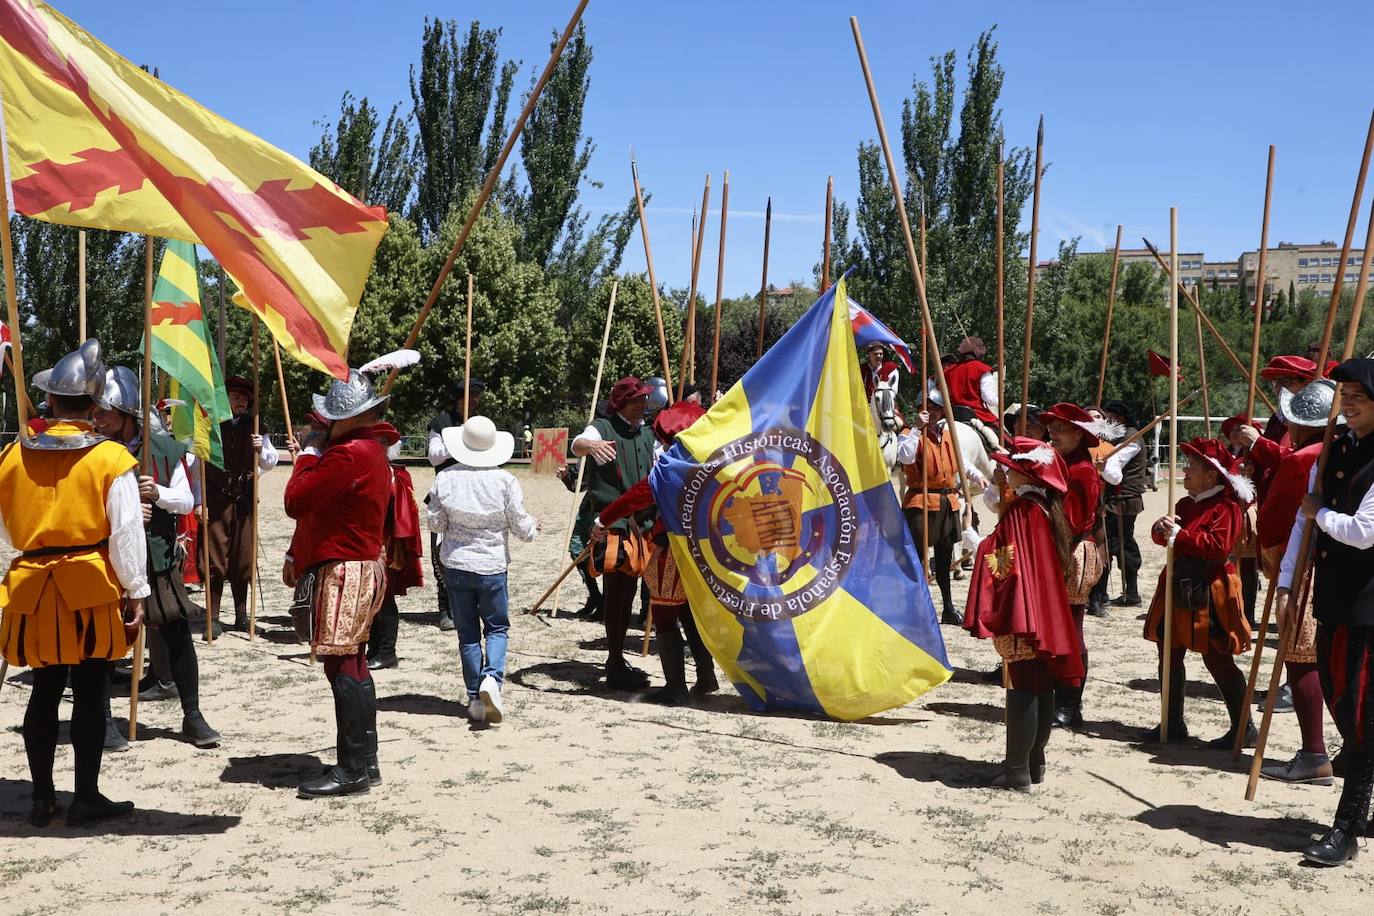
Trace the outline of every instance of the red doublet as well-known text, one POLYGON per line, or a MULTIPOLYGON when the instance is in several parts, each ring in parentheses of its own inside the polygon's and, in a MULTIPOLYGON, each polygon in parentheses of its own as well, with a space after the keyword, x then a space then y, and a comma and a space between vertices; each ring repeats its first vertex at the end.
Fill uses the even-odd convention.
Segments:
POLYGON ((982 396, 981 387, 981 380, 992 371, 991 367, 979 359, 966 359, 946 369, 945 376, 951 400, 955 405, 969 408, 982 423, 994 425, 997 421, 996 415, 985 406, 982 396))
POLYGON ((1064 458, 1068 471, 1067 479, 1068 489, 1064 499, 1064 512, 1075 538, 1082 539, 1091 536, 1096 523, 1097 513, 1101 499, 1101 480, 1089 452, 1082 447, 1064 458))
POLYGON ((286 514, 297 521, 297 534, 292 540, 293 562, 298 572, 330 560, 379 560, 382 556, 385 528, 391 496, 391 473, 384 446, 375 439, 373 428, 361 428, 328 445, 321 456, 300 455, 286 486, 284 500, 286 514))
POLYGON ((861 365, 861 376, 865 387, 866 397, 871 400, 879 381, 888 379, 899 370, 896 363, 890 360, 885 360, 875 374, 866 359, 861 365))
POLYGON ((1257 505, 1264 506, 1275 476, 1281 463, 1293 451, 1288 443, 1288 436, 1286 430, 1281 442, 1263 437, 1257 438, 1246 456, 1254 467, 1253 478, 1257 505))
POLYGON ((1259 543, 1261 549, 1286 546, 1300 504, 1307 491, 1309 474, 1321 451, 1321 439, 1316 442, 1283 456, 1269 481, 1266 496, 1259 501, 1257 520, 1259 543))
POLYGON ((1056 553, 1048 513, 1035 495, 1015 497, 991 534, 979 544, 971 581, 964 625, 977 638, 1017 635, 1034 646, 1038 658, 1047 662, 1056 681, 1077 686, 1084 676, 1082 648, 1070 610, 1063 569, 1056 553))
POLYGON ((404 467, 392 466, 391 504, 385 531, 387 571, 387 593, 393 596, 405 595, 409 588, 423 586, 422 542, 419 515, 411 477, 404 467))

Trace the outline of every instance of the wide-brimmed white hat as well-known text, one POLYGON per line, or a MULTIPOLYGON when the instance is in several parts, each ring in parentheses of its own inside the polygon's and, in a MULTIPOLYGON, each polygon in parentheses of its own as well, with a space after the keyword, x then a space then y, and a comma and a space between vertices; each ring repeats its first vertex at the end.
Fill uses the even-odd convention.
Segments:
POLYGON ((514 438, 511 433, 497 430, 492 420, 482 416, 471 416, 464 425, 445 428, 441 434, 442 440, 451 457, 463 465, 480 468, 496 468, 509 461, 514 452, 514 438))

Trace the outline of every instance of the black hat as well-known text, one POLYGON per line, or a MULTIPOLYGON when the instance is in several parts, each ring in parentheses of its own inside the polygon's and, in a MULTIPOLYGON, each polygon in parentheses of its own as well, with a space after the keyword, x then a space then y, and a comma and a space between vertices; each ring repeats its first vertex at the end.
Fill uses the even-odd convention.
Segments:
POLYGON ((1370 398, 1374 398, 1374 359, 1366 358, 1352 358, 1341 363, 1330 373, 1330 378, 1337 382, 1352 382, 1360 384, 1370 398))
POLYGON ((1127 426, 1135 426, 1135 421, 1132 409, 1124 401, 1118 400, 1108 400, 1101 405, 1101 409, 1106 413, 1110 413, 1122 418, 1122 419, 1127 426))
POLYGON ((708 385, 703 382, 690 382, 684 385, 682 397, 684 400, 694 394, 699 394, 704 397, 707 393, 708 385))

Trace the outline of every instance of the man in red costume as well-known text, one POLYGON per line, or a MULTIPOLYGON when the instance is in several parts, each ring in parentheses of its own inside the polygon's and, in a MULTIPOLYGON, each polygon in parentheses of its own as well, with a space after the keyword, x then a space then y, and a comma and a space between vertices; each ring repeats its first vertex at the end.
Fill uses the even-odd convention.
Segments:
POLYGON ((880 384, 884 384, 895 393, 898 389, 899 377, 897 364, 886 357, 886 348, 882 343, 874 341, 865 348, 865 360, 861 365, 861 375, 865 388, 866 399, 871 400, 875 391, 880 384))
POLYGON ((998 380, 996 371, 981 359, 986 353, 986 347, 980 337, 965 337, 958 347, 958 361, 944 370, 952 402, 958 407, 966 407, 984 424, 991 426, 996 424, 999 410, 998 397, 998 380))
MULTIPOLYGON (((1318 376, 1314 360, 1305 357, 1286 355, 1273 357, 1261 372, 1261 379, 1269 383, 1276 396, 1286 389, 1291 394, 1295 394, 1318 376)), ((1277 412, 1268 420, 1263 433, 1264 437, 1280 444, 1287 445, 1287 427, 1277 412)))
POLYGON ((367 646, 368 668, 372 670, 398 667, 396 646, 399 624, 399 609, 396 598, 406 594, 410 588, 423 587, 423 551, 419 516, 412 479, 408 471, 400 462, 400 436, 389 424, 383 424, 389 432, 381 441, 387 452, 391 473, 391 501, 388 509, 385 536, 386 588, 384 601, 373 624, 367 646))

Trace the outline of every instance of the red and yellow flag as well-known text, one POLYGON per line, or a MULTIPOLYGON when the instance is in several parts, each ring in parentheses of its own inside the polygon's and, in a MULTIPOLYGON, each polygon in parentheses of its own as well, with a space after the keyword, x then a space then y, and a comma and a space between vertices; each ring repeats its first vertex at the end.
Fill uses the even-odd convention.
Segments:
POLYGON ((346 344, 374 253, 387 226, 385 209, 364 205, 300 161, 219 116, 130 63, 44 3, 27 0, 0 0, 0 77, 10 197, 16 212, 51 222, 156 235, 204 244, 241 288, 234 301, 258 315, 283 347, 299 360, 334 375, 347 377, 346 344))

